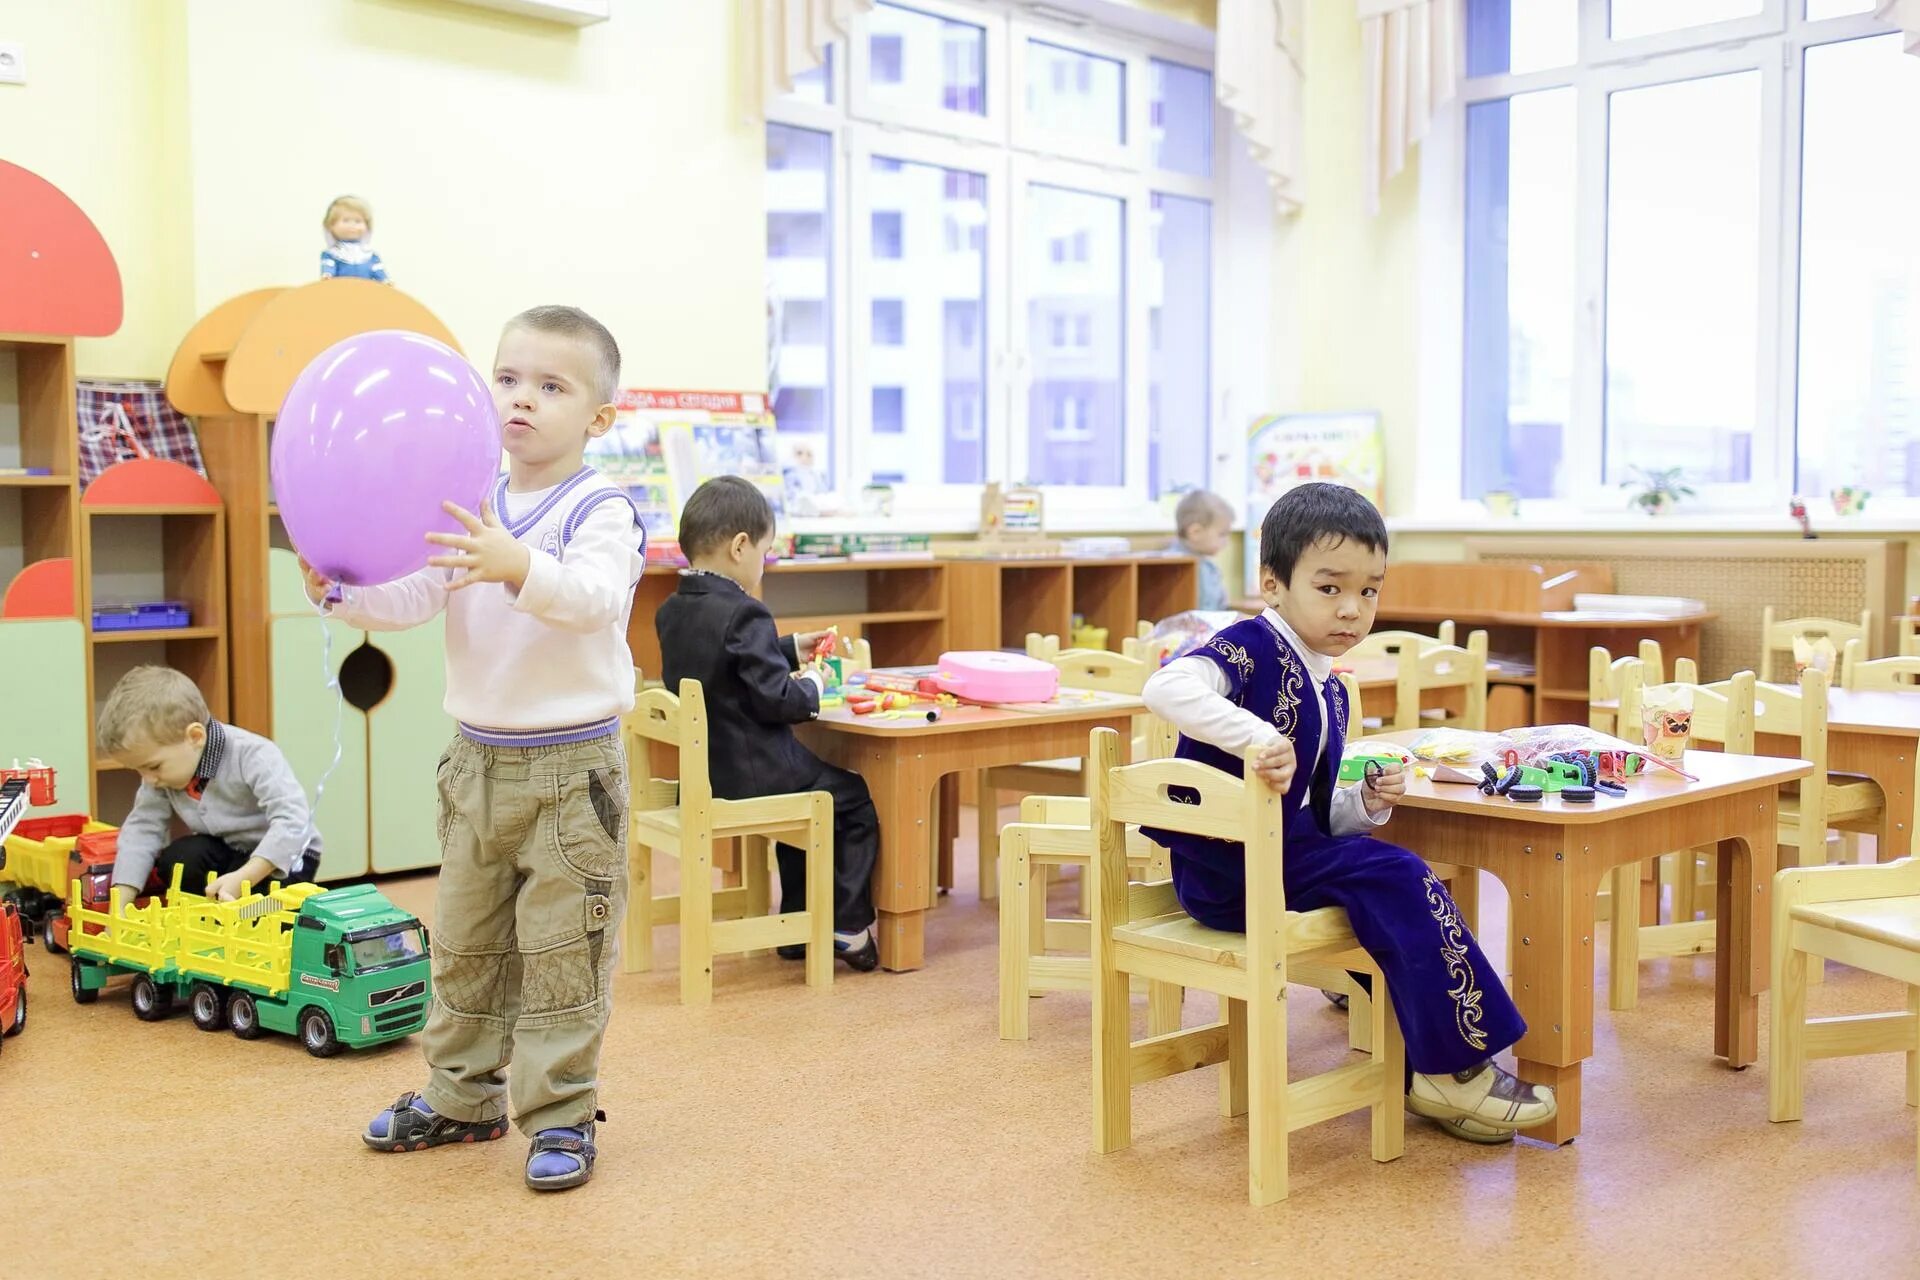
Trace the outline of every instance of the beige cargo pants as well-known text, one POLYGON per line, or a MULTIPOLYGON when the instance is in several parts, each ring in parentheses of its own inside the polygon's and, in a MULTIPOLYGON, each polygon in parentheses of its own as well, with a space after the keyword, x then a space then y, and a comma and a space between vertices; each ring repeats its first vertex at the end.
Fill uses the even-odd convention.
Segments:
POLYGON ((595 1116, 599 1053, 611 1006, 610 981, 627 883, 624 837, 628 792, 621 739, 612 735, 592 741, 548 747, 494 747, 457 737, 438 768, 439 834, 442 856, 431 948, 434 993, 422 1044, 432 1073, 423 1095, 436 1112, 470 1123, 498 1119, 510 1103, 514 1122, 523 1133, 579 1125, 595 1116))

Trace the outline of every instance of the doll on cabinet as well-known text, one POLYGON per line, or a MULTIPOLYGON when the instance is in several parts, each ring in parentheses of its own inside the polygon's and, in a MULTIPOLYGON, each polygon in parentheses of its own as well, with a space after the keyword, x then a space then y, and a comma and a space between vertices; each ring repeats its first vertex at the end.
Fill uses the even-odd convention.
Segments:
POLYGON ((356 196, 344 195, 332 200, 322 221, 328 245, 321 254, 321 278, 361 278, 391 284, 379 255, 368 246, 373 224, 369 203, 356 196))

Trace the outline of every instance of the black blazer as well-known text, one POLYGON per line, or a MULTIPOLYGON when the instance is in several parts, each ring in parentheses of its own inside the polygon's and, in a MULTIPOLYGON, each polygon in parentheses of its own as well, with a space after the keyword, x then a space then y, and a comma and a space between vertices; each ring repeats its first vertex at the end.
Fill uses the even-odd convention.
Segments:
POLYGON ((692 572, 681 577, 677 592, 658 608, 654 621, 662 652, 664 685, 676 693, 683 678, 701 681, 710 726, 709 765, 713 792, 719 798, 736 799, 813 789, 823 763, 800 743, 789 726, 817 718, 819 693, 811 681, 793 678, 799 665, 792 637, 780 638, 768 608, 727 577, 692 572))

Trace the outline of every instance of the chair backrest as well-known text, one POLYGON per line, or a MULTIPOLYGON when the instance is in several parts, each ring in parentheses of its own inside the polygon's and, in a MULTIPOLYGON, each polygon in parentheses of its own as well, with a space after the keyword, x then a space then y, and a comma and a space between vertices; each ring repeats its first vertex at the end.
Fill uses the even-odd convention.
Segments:
POLYGON ((678 750, 678 803, 683 813, 704 816, 710 808, 712 797, 708 758, 708 730, 702 685, 695 679, 682 679, 677 694, 659 686, 637 694, 635 707, 622 718, 622 732, 636 799, 644 792, 639 780, 646 778, 647 742, 660 742, 678 750))
POLYGON ((1361 690, 1355 677, 1349 672, 1337 672, 1337 677, 1346 695, 1347 702, 1346 743, 1350 743, 1358 737, 1362 729, 1364 714, 1361 690))
POLYGON ((1157 669, 1181 642, 1181 637, 1174 635, 1156 637, 1148 636, 1123 638, 1121 653, 1129 658, 1145 662, 1157 669))
POLYGON ((843 669, 848 673, 869 672, 873 670, 871 642, 863 636, 842 642, 843 669))
POLYGON ((1482 731, 1486 724, 1488 637, 1484 630, 1473 631, 1465 647, 1434 644, 1423 647, 1404 645, 1399 648, 1394 729, 1401 731, 1431 726, 1433 721, 1423 718, 1423 695, 1434 690, 1465 688, 1467 702, 1461 714, 1448 716, 1441 722, 1456 727, 1482 731))
POLYGON ((1682 657, 1675 659, 1672 678, 1677 683, 1695 684, 1699 682, 1697 662, 1693 658, 1682 657))
MULTIPOLYGON (((1872 610, 1862 610, 1857 622, 1811 617, 1776 620, 1774 609, 1770 605, 1763 610, 1762 644, 1759 677, 1762 684, 1774 680, 1774 655, 1781 651, 1791 653, 1795 639, 1815 640, 1827 637, 1835 647, 1835 664, 1842 664, 1848 640, 1861 639, 1870 658, 1872 647, 1872 610)), ((1837 682, 1844 677, 1844 666, 1831 674, 1831 679, 1837 682)))
POLYGON ((1848 642, 1842 667, 1843 687, 1848 690, 1873 691, 1912 691, 1920 688, 1920 655, 1905 655, 1869 660, 1864 657, 1865 649, 1864 642, 1856 639, 1848 642))
POLYGON ((1051 660, 1059 671, 1061 686, 1071 689, 1134 695, 1139 695, 1157 668, 1142 660, 1104 650, 1070 649, 1057 654, 1051 660))
MULTIPOLYGON (((1723 751, 1750 755, 1754 748, 1755 679, 1752 672, 1743 672, 1716 686, 1676 681, 1652 688, 1655 693, 1685 688, 1691 691, 1691 744, 1717 744, 1723 751)), ((1615 734, 1631 742, 1641 742, 1643 709, 1650 691, 1643 678, 1643 668, 1636 663, 1623 672, 1619 726, 1615 734)))
POLYGON ((1257 780, 1240 779, 1194 761, 1162 760, 1118 766, 1118 735, 1104 727, 1091 733, 1087 762, 1090 814, 1100 846, 1093 868, 1093 919, 1095 934, 1132 918, 1129 899, 1126 832, 1129 824, 1243 842, 1247 885, 1247 962, 1250 972, 1259 964, 1284 962, 1285 897, 1282 879, 1282 831, 1284 811, 1281 795, 1257 780), (1169 787, 1187 788, 1195 797, 1191 804, 1171 799, 1169 787))
POLYGON ((1920 656, 1920 618, 1908 616, 1899 619, 1899 656, 1920 656))
POLYGON ((1403 650, 1410 647, 1419 651, 1453 644, 1454 624, 1449 620, 1440 624, 1440 635, 1432 635, 1404 630, 1373 631, 1343 655, 1343 661, 1385 657, 1398 657, 1403 650))
POLYGON ((1025 647, 1027 656, 1044 661, 1051 661, 1061 653, 1061 641, 1058 635, 1044 635, 1034 632, 1028 632, 1025 638, 1025 647))
MULTIPOLYGON (((1610 651, 1603 646, 1593 646, 1589 653, 1589 727, 1602 731, 1610 731, 1609 712, 1597 705, 1609 702, 1617 704, 1621 696, 1623 676, 1628 669, 1638 663, 1644 685, 1659 685, 1665 681, 1664 660, 1660 642, 1650 639, 1641 639, 1637 657, 1612 658, 1610 651)), ((1676 682, 1682 678, 1676 673, 1676 682)))

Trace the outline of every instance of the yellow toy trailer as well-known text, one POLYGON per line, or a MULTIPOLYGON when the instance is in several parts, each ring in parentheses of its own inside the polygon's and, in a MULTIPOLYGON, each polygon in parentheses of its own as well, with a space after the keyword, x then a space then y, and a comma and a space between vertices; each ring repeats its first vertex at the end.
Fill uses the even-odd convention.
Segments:
POLYGON ((247 1040, 266 1030, 298 1035, 309 1052, 318 1057, 401 1038, 424 1027, 430 987, 427 934, 420 922, 367 884, 329 890, 306 884, 270 887, 266 893, 243 892, 238 901, 222 902, 182 890, 178 867, 165 901, 125 908, 119 916, 84 904, 77 880, 70 890, 73 999, 91 1004, 114 973, 133 974, 132 1007, 142 1021, 163 1019, 178 999, 186 1000, 196 1026, 208 1032, 225 1027, 247 1040))

